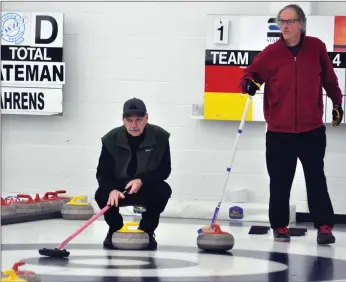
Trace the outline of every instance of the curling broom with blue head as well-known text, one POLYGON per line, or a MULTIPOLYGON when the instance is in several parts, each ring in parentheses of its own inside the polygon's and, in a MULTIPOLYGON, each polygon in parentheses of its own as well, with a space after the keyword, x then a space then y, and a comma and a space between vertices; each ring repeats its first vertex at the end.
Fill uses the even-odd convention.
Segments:
MULTIPOLYGON (((240 135, 242 134, 246 118, 248 112, 252 97, 251 95, 248 95, 248 97, 243 114, 241 120, 237 133, 235 141, 233 147, 232 155, 229 167, 227 169, 227 175, 225 183, 223 188, 222 195, 220 201, 215 209, 213 217, 211 223, 211 225, 205 226, 201 228, 198 230, 198 234, 202 233, 203 232, 211 232, 214 230, 214 226, 216 222, 218 215, 223 199, 226 188, 233 163, 238 146, 240 135)), ((259 90, 260 87, 259 84, 253 81, 257 86, 259 90)))

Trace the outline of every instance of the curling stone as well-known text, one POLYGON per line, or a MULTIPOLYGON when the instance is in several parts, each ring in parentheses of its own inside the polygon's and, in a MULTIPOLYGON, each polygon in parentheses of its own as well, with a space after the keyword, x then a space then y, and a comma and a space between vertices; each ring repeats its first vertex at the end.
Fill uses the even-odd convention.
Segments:
POLYGON ((42 208, 42 211, 47 212, 60 212, 63 204, 65 203, 63 201, 59 199, 55 192, 46 192, 42 198, 40 199, 39 195, 37 194, 36 193, 35 201, 39 202, 42 208))
POLYGON ((1 218, 5 218, 13 216, 16 214, 16 208, 13 204, 9 203, 5 203, 7 202, 1 197, 1 218))
POLYGON ((74 196, 70 201, 62 205, 61 212, 62 216, 64 219, 73 220, 87 220, 91 218, 94 214, 94 210, 92 206, 88 203, 83 201, 85 201, 85 196, 74 196), (83 202, 77 202, 77 200, 79 200, 83 202))
POLYGON ((27 194, 18 194, 17 197, 27 199, 27 201, 22 201, 14 202, 13 205, 15 206, 17 215, 18 214, 25 214, 40 213, 42 210, 41 205, 33 200, 31 196, 27 194))
POLYGON ((19 270, 19 266, 22 266, 26 263, 23 261, 19 261, 13 265, 12 270, 14 270, 17 276, 22 279, 28 282, 40 282, 41 280, 39 276, 34 272, 31 271, 19 270))
POLYGON ((121 229, 116 232, 113 233, 112 238, 112 242, 113 246, 117 249, 132 250, 138 250, 147 248, 149 243, 149 235, 143 231, 138 229, 139 223, 137 222, 126 222, 121 229), (130 226, 137 227, 137 229, 128 230, 129 225, 130 226))
POLYGON ((27 282, 27 281, 19 277, 18 276, 13 269, 8 269, 10 270, 6 270, 2 271, 3 276, 1 281, 4 282, 27 282))
POLYGON ((205 251, 212 252, 224 252, 232 249, 234 245, 234 237, 230 233, 224 232, 220 229, 220 226, 215 224, 214 229, 199 233, 198 237, 197 238, 197 246, 201 249, 205 251))
POLYGON ((66 192, 66 190, 56 190, 54 193, 56 194, 59 200, 61 200, 65 203, 67 203, 72 200, 72 197, 68 196, 59 196, 59 194, 65 194, 66 192))

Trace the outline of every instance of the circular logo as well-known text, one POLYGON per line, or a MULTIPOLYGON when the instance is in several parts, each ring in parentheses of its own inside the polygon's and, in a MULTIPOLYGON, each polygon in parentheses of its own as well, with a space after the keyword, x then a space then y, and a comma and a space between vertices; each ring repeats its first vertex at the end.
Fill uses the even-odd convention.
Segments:
POLYGON ((25 32, 26 28, 26 26, 25 26, 28 22, 28 18, 26 17, 22 17, 16 13, 11 12, 3 15, 1 19, 1 35, 2 39, 8 42, 19 44, 23 42, 24 40, 23 36, 25 32))

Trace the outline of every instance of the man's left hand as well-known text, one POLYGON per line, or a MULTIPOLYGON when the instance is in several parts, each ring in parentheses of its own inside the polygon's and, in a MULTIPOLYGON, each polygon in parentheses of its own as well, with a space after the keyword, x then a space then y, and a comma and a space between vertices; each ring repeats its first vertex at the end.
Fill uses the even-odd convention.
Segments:
POLYGON ((129 193, 127 194, 133 194, 137 193, 142 186, 143 184, 141 180, 139 179, 135 179, 133 180, 132 180, 126 185, 125 190, 130 189, 129 193))
POLYGON ((333 125, 334 127, 339 126, 343 118, 344 113, 342 108, 341 105, 335 105, 333 108, 332 114, 333 118, 333 125))

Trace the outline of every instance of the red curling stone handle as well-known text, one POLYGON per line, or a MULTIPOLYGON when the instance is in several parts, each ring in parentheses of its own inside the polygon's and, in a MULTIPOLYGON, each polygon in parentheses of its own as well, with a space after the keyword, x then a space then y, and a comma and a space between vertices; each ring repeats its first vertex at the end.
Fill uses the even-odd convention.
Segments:
POLYGON ((49 192, 45 193, 45 194, 42 199, 46 200, 51 199, 59 199, 56 193, 57 192, 49 192), (52 196, 51 198, 48 196, 52 196))
POLYGON ((34 201, 30 195, 26 194, 17 194, 17 197, 20 198, 25 198, 29 200, 26 202, 30 203, 34 202, 34 201))

